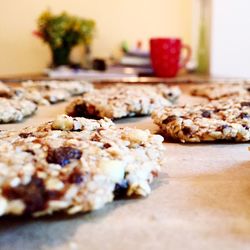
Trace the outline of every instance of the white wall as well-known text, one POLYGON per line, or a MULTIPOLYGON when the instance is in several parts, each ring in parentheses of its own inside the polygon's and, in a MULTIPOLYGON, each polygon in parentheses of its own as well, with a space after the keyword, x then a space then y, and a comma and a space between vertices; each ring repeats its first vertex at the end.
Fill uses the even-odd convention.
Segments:
POLYGON ((123 40, 127 40, 131 44, 135 44, 137 39, 141 39, 145 45, 150 37, 155 36, 168 36, 181 37, 185 43, 190 43, 191 39, 191 20, 192 0, 1 0, 0 11, 0 75, 25 73, 40 72, 47 66, 50 60, 50 55, 48 47, 30 33, 36 28, 36 20, 40 13, 49 7, 53 12, 58 13, 65 10, 72 14, 95 19, 97 24, 97 32, 93 47, 93 52, 95 56, 104 57, 108 57, 120 44, 123 40))
POLYGON ((211 62, 210 69, 212 75, 223 77, 241 77, 250 78, 250 0, 213 0, 212 6, 211 43, 211 62))

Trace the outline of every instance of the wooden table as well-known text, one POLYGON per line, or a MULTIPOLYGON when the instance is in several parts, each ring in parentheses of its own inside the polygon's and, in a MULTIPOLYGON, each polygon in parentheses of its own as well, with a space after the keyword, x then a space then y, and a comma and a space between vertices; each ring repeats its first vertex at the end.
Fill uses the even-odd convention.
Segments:
MULTIPOLYGON (((103 209, 91 213, 78 215, 71 217, 57 216, 29 220, 14 218, 0 218, 0 250, 23 249, 27 250, 36 249, 50 250, 102 249, 126 250, 131 249, 204 249, 250 249, 250 153, 247 149, 249 144, 212 143, 192 144, 165 143, 166 153, 161 175, 154 183, 152 194, 148 198, 116 201, 108 205, 103 209)), ((51 107, 41 107, 36 116, 26 119, 23 123, 7 125, 0 125, 0 129, 23 127, 29 125, 39 124, 44 121, 53 119, 55 115, 64 112, 65 102, 51 107)), ((130 126, 155 131, 156 127, 149 118, 132 118, 119 121, 117 126, 130 126)), ((191 102, 201 102, 201 98, 192 98, 185 95, 181 98, 180 103, 191 102)))

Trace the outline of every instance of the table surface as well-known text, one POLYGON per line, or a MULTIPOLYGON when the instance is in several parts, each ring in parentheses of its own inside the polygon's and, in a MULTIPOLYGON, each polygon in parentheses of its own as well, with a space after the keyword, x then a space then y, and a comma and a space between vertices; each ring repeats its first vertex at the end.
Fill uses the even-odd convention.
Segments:
MULTIPOLYGON (((182 144, 165 142, 166 152, 162 172, 159 177, 152 185, 152 193, 147 198, 116 201, 107 205, 101 210, 86 214, 81 214, 69 217, 60 215, 50 217, 34 219, 14 218, 0 218, 0 250, 23 249, 27 250, 36 249, 46 250, 51 249, 69 250, 86 249, 138 249, 249 249, 250 236, 250 154, 247 149, 248 143, 239 144, 221 143, 182 144)), ((0 125, 0 129, 20 128, 30 125, 35 125, 53 119, 56 115, 64 112, 65 102, 49 107, 40 107, 36 115, 27 119, 23 123, 4 125, 0 125)), ((157 129, 150 118, 132 118, 119 121, 117 126, 130 126, 145 129, 149 129, 153 132, 157 129)), ((180 101, 181 103, 200 102, 202 98, 193 98, 183 95, 180 101)))

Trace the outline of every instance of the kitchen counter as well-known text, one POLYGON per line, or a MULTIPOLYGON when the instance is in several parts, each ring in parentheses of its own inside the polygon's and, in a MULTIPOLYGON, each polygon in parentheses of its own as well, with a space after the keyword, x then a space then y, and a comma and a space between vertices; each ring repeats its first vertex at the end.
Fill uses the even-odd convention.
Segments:
MULTIPOLYGON (((152 193, 146 198, 116 201, 107 205, 103 209, 91 213, 72 216, 55 215, 50 217, 34 219, 16 218, 0 218, 0 250, 23 249, 27 250, 36 249, 48 250, 107 249, 121 250, 136 249, 227 249, 249 249, 250 237, 250 153, 248 149, 249 143, 236 144, 228 143, 220 143, 182 144, 165 142, 166 152, 162 172, 152 185, 152 193)), ((51 120, 58 114, 63 113, 66 103, 61 103, 50 107, 40 107, 36 115, 27 119, 22 123, 16 124, 0 125, 0 129, 7 129, 39 124, 45 121, 51 120)), ((149 117, 125 119, 117 122, 118 126, 129 126, 156 131, 156 127, 149 117)), ((202 98, 192 98, 185 95, 180 99, 181 103, 202 101, 202 98)))

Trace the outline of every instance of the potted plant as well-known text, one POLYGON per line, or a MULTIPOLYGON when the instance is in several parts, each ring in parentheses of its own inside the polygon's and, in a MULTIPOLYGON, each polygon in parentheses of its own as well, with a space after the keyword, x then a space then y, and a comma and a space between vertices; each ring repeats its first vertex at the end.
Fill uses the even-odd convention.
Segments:
POLYGON ((52 54, 53 66, 67 65, 71 64, 69 58, 71 49, 76 45, 81 44, 85 45, 89 50, 89 47, 92 42, 95 29, 95 21, 90 19, 85 19, 75 16, 69 15, 68 13, 64 12, 58 15, 54 15, 48 10, 47 10, 41 14, 37 21, 37 30, 33 33, 40 38, 49 45, 52 54))

